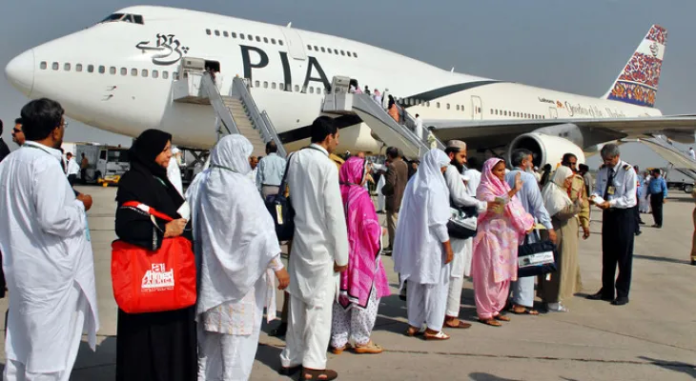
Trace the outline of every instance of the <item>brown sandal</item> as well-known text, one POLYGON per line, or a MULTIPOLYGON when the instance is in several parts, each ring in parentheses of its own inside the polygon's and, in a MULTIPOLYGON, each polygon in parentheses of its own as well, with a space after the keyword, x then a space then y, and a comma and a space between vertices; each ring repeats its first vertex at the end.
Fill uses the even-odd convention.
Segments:
POLYGON ((317 370, 304 368, 301 379, 304 380, 311 381, 315 380, 320 381, 328 381, 335 380, 338 376, 337 372, 327 369, 321 370, 317 370))
POLYGON ((479 319, 478 321, 484 324, 495 327, 502 327, 502 324, 495 319, 494 318, 490 318, 488 319, 479 319))
POLYGON ((332 347, 331 350, 332 353, 336 355, 340 355, 341 354, 346 350, 350 348, 351 347, 347 344, 340 348, 338 348, 332 347))
POLYGON ((444 326, 445 328, 456 329, 467 329, 471 327, 471 324, 462 321, 457 319, 457 320, 452 321, 448 322, 445 322, 444 326), (450 323, 456 321, 457 325, 450 325, 450 323))
POLYGON ((506 322, 510 322, 511 320, 510 318, 504 315, 503 315, 497 314, 499 315, 494 316, 494 319, 500 321, 506 322))
POLYGON ((440 341, 449 340, 450 336, 446 334, 441 331, 438 332, 434 334, 428 333, 426 332, 424 335, 424 339, 427 340, 440 341))
POLYGON ((384 350, 382 347, 376 344, 371 340, 366 344, 364 345, 354 345, 353 347, 353 351, 358 354, 378 354, 383 352, 384 350))

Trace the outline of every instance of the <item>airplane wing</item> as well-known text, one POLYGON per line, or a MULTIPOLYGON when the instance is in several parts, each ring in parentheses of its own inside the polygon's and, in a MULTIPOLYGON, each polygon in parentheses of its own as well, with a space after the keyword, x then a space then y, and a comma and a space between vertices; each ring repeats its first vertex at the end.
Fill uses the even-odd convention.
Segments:
POLYGON ((674 147, 667 141, 663 139, 651 137, 652 138, 641 138, 633 140, 626 139, 623 141, 633 141, 641 143, 647 146, 654 152, 677 168, 684 169, 688 169, 696 171, 696 163, 683 153, 674 147))
POLYGON ((554 119, 532 120, 493 120, 489 121, 479 120, 424 120, 424 127, 434 127, 436 136, 443 141, 454 139, 462 139, 485 146, 504 145, 519 135, 547 127, 562 125, 574 125, 581 129, 588 129, 594 133, 600 134, 608 141, 634 137, 642 137, 654 134, 662 134, 676 141, 684 143, 693 143, 696 129, 696 116, 664 116, 654 117, 589 119, 554 119))

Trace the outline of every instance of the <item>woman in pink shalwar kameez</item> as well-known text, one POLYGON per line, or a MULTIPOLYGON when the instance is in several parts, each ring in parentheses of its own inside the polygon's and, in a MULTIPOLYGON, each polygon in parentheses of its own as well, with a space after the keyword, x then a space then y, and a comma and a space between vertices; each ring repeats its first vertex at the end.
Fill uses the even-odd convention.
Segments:
POLYGON ((499 321, 509 321, 509 318, 499 314, 505 306, 509 294, 510 282, 517 279, 517 256, 519 241, 533 228, 534 220, 525 210, 515 195, 523 187, 518 173, 515 188, 511 189, 505 181, 505 161, 494 157, 485 162, 480 185, 477 190, 477 199, 489 202, 501 201, 499 207, 488 210, 478 218, 478 233, 473 243, 472 273, 477 313, 480 322, 493 326, 500 326, 499 321))
POLYGON ((390 295, 388 280, 381 259, 381 238, 383 232, 371 198, 364 186, 367 176, 367 163, 365 159, 351 156, 342 166, 339 172, 340 185, 348 229, 349 249, 348 269, 341 274, 339 298, 333 307, 331 347, 334 354, 340 354, 350 345, 356 353, 371 354, 382 353, 382 348, 371 341, 370 336, 376 320, 380 298, 390 295))

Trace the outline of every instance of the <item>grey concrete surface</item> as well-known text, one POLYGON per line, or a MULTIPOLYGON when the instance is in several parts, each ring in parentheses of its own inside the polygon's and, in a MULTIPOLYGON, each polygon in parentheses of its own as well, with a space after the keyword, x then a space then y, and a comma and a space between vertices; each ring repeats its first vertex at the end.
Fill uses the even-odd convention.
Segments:
MULTIPOLYGON (((665 206, 665 228, 658 230, 643 226, 644 233, 636 241, 631 302, 625 307, 613 307, 609 303, 577 297, 567 302, 570 312, 566 314, 543 314, 537 317, 512 315, 512 321, 499 329, 475 323, 471 329, 451 331, 452 339, 445 342, 427 342, 402 335, 407 326, 405 305, 395 294, 382 300, 373 340, 387 349, 382 355, 358 355, 347 352, 339 356, 329 354, 329 367, 338 370, 341 380, 419 380, 442 379, 485 381, 531 380, 694 380, 696 375, 696 268, 688 264, 693 229, 691 215, 694 204, 686 195, 675 193, 665 206)), ((83 343, 71 380, 79 381, 115 379, 116 307, 112 294, 110 276, 110 244, 115 237, 113 229, 115 188, 86 187, 79 190, 93 195, 95 203, 89 217, 95 259, 101 323, 99 348, 94 353, 83 343)), ((600 288, 601 248, 601 213, 593 210, 592 238, 580 244, 580 260, 585 293, 594 293, 600 288)), ((264 326, 251 380, 285 380, 275 372, 279 365, 278 356, 285 342, 265 334, 278 323, 264 326)), ((475 312, 471 283, 466 281, 460 318, 474 322, 475 312)), ((394 293, 397 280, 390 257, 384 261, 394 293)), ((6 310, 7 298, 0 302, 0 311, 6 310)), ((644 214, 643 219, 651 226, 653 218, 644 214)), ((4 350, 0 358, 4 364, 4 350)))

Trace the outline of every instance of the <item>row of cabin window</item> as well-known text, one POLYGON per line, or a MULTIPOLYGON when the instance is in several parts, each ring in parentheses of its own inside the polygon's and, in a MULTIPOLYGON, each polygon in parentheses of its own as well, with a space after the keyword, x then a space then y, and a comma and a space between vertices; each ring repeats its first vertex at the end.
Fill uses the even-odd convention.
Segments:
MULTIPOLYGON (((135 68, 130 68, 130 76, 137 76, 158 78, 160 77, 160 73, 157 69, 150 71, 147 69, 140 70, 135 68)), ((63 70, 68 72, 72 70, 72 66, 71 63, 63 63, 63 70)), ((128 76, 129 68, 121 67, 119 73, 123 76, 128 76)), ((96 68, 98 73, 102 74, 106 74, 106 67, 102 65, 96 68)), ((60 70, 60 64, 57 62, 53 62, 51 66, 52 70, 56 71, 60 70)), ((87 66, 86 70, 89 74, 95 72, 95 66, 91 64, 87 66)), ((48 66, 47 62, 43 60, 40 64, 40 70, 47 70, 48 66)), ((83 72, 83 65, 79 63, 75 65, 75 72, 83 72)), ((113 75, 117 75, 117 68, 113 66, 109 68, 109 74, 113 75)), ((161 78, 165 79, 169 79, 169 71, 162 71, 161 74, 161 78)), ((172 73, 173 78, 178 80, 178 75, 177 71, 172 73)))
POLYGON ((314 51, 319 52, 333 54, 357 58, 358 57, 357 53, 353 52, 335 49, 329 48, 319 47, 315 45, 307 45, 307 49, 310 51, 314 51))
MULTIPOLYGON (((403 99, 399 102, 405 105, 410 106, 420 105, 426 107, 430 107, 431 105, 429 101, 425 101, 413 99, 403 99)), ((454 108, 458 111, 465 111, 465 106, 463 105, 456 104, 454 108)), ((445 108, 449 111, 452 107, 450 103, 446 103, 445 108)), ((439 109, 441 106, 441 102, 435 102, 435 107, 439 109)), ((481 109, 478 109, 479 114, 481 109)))
MULTIPOLYGON (((281 39, 278 40, 271 38, 256 36, 249 34, 240 33, 223 31, 206 29, 206 35, 212 35, 225 37, 238 38, 242 40, 246 40, 259 42, 270 43, 274 45, 277 44, 283 47, 284 43, 281 39)), ((319 52, 333 54, 357 58, 358 57, 357 53, 336 49, 307 45, 308 50, 312 51, 313 50, 319 52)))
POLYGON ((277 40, 273 38, 262 37, 258 36, 254 36, 250 34, 246 34, 233 32, 221 31, 217 30, 211 31, 210 29, 206 29, 206 34, 211 35, 227 37, 238 38, 242 40, 246 40, 253 41, 268 43, 275 45, 276 43, 281 46, 284 46, 284 43, 281 39, 277 40))
POLYGON ((504 110, 494 109, 490 109, 490 114, 492 115, 505 116, 521 118, 530 119, 545 119, 545 115, 540 115, 521 112, 516 112, 504 110))
MULTIPOLYGON (((252 87, 261 88, 263 84, 263 88, 268 89, 269 87, 272 89, 278 89, 282 91, 292 91, 292 85, 287 85, 287 86, 283 83, 270 82, 265 81, 262 83, 258 80, 253 83, 252 87)), ((310 86, 302 89, 302 90, 311 94, 322 94, 326 90, 322 87, 314 87, 310 86)), ((300 92, 300 88, 299 85, 294 85, 294 92, 300 92)))

